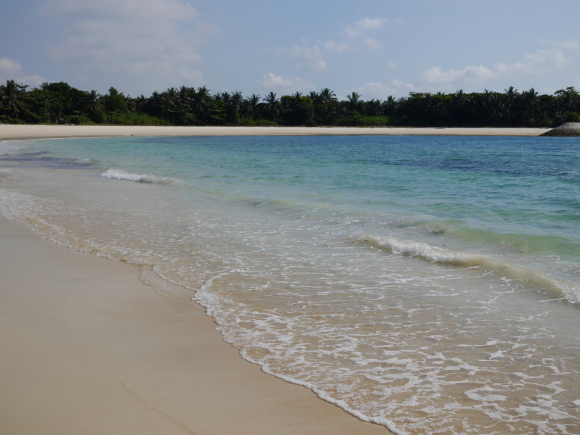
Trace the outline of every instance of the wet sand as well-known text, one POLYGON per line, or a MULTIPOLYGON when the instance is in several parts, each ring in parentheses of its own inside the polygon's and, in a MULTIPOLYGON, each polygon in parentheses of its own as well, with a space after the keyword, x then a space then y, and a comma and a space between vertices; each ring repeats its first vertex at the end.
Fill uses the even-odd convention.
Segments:
POLYGON ((0 434, 109 434, 113 435, 246 434, 388 434, 385 428, 358 420, 332 404, 323 401, 310 391, 261 372, 259 367, 242 360, 237 350, 222 340, 212 319, 177 286, 162 289, 146 285, 149 270, 73 251, 42 238, 20 223, 0 218, 0 416, 0 434))

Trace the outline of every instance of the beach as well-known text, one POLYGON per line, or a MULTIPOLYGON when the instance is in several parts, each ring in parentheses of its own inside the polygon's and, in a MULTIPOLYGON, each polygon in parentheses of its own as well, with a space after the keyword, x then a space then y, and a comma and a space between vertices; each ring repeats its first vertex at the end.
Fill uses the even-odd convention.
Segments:
POLYGON ((21 224, 1 218, 0 223, 0 272, 2 279, 0 290, 0 434, 7 434, 169 434, 311 434, 330 433, 353 434, 386 434, 387 429, 360 421, 333 405, 319 399, 310 391, 261 372, 259 367, 241 359, 236 349, 222 341, 213 319, 205 315, 202 307, 183 297, 183 290, 176 286, 163 290, 143 284, 138 278, 145 273, 137 267, 73 251, 41 238, 21 224))
POLYGON ((576 149, 555 138, 536 138, 546 129, 471 129, 339 128, 0 126, 0 235, 0 433, 95 434, 420 434, 432 431, 450 434, 509 433, 574 433, 579 427, 577 307, 580 300, 575 235, 576 149))
MULTIPOLYGON (((0 218, 0 274, 3 278, 0 287, 0 373, 0 434, 77 434, 81 433, 141 435, 148 434, 310 434, 331 433, 376 435, 390 433, 383 427, 361 421, 333 405, 321 400, 311 391, 261 372, 259 367, 240 359, 239 351, 223 341, 212 318, 205 314, 203 307, 184 296, 185 291, 177 286, 161 289, 145 285, 139 278, 148 272, 137 267, 73 251, 42 238, 20 223, 0 218)), ((12 126, 0 125, 0 140, 84 136, 102 136, 219 134, 220 129, 202 128, 196 133, 192 129, 147 127, 122 127, 12 126)))
POLYGON ((346 127, 216 127, 208 126, 192 127, 138 126, 89 126, 55 125, 0 125, 0 140, 78 137, 137 136, 244 136, 311 135, 423 135, 446 136, 538 136, 548 130, 544 128, 396 128, 386 127, 368 128, 346 127))

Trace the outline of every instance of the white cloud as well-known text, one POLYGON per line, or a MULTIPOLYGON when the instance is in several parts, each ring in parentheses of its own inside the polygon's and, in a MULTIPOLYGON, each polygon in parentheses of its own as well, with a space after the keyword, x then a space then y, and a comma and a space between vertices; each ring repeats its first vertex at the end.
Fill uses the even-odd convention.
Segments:
POLYGON ((33 86, 38 86, 46 80, 39 76, 27 74, 22 71, 22 66, 17 62, 15 60, 4 57, 0 59, 0 82, 2 84, 8 80, 13 80, 18 83, 33 86))
POLYGON ((14 60, 3 57, 4 58, 0 58, 0 74, 9 75, 14 75, 18 74, 21 70, 21 65, 15 61, 14 60))
POLYGON ((369 48, 373 50, 378 50, 376 49, 380 48, 381 44, 379 41, 373 38, 367 38, 363 40, 365 41, 364 42, 369 48))
POLYGON ((121 76, 130 77, 131 82, 144 81, 155 83, 171 80, 176 71, 190 71, 184 75, 180 72, 181 78, 189 78, 190 82, 182 84, 195 85, 205 84, 202 73, 192 65, 201 59, 196 48, 205 38, 217 32, 214 26, 199 21, 195 9, 182 0, 63 0, 49 0, 44 10, 45 14, 56 19, 65 18, 74 24, 64 29, 64 38, 60 43, 48 47, 48 52, 56 61, 68 63, 81 68, 85 76, 99 76, 105 74, 117 77, 121 76), (188 30, 180 28, 186 23, 188 30))
POLYGON ((422 73, 420 77, 420 82, 430 85, 455 85, 465 83, 481 83, 495 77, 495 73, 491 70, 482 66, 471 66, 458 70, 442 71, 442 67, 432 67, 422 73))
POLYGON ((512 75, 516 74, 523 75, 542 75, 562 68, 567 62, 564 52, 560 49, 554 50, 539 50, 534 53, 525 55, 523 60, 515 62, 514 64, 499 64, 495 67, 497 71, 503 75, 512 75))
POLYGON ((354 41, 349 42, 343 41, 339 42, 333 41, 328 41, 324 43, 324 48, 328 51, 338 54, 351 50, 356 50, 362 45, 367 47, 372 50, 376 50, 382 46, 382 42, 373 37, 373 32, 380 30, 388 20, 383 18, 363 18, 343 27, 339 34, 354 41))
POLYGON ((392 61, 388 61, 388 67, 391 68, 397 68, 399 65, 396 63, 392 61))
POLYGON ((551 41, 547 41, 548 44, 561 49, 574 50, 580 48, 580 41, 576 40, 562 41, 549 40, 551 41))
POLYGON ((297 66, 303 68, 318 71, 324 70, 327 66, 322 54, 318 46, 309 47, 307 46, 295 45, 291 48, 280 48, 273 50, 273 54, 283 57, 288 57, 294 60, 298 60, 297 66))
POLYGON ((309 80, 298 77, 294 78, 285 78, 272 73, 268 73, 263 75, 258 82, 261 89, 265 91, 269 91, 280 92, 284 94, 290 94, 296 92, 306 92, 314 90, 314 85, 309 80))
POLYGON ((381 18, 362 18, 349 25, 344 28, 343 32, 347 37, 355 39, 364 38, 368 31, 375 31, 381 29, 388 20, 381 18))
POLYGON ((469 66, 459 70, 453 70, 443 71, 441 67, 432 67, 423 72, 420 77, 420 82, 426 85, 435 86, 451 87, 466 84, 482 83, 494 79, 498 78, 522 75, 533 75, 540 76, 563 68, 568 61, 562 49, 552 49, 550 50, 539 50, 534 53, 524 55, 523 59, 510 64, 500 63, 491 68, 483 66, 469 66))
POLYGON ((82 18, 89 16, 98 21, 105 19, 114 19, 120 21, 127 21, 131 22, 136 21, 141 22, 145 21, 166 20, 186 21, 194 18, 197 14, 194 8, 189 4, 179 0, 102 0, 98 1, 80 0, 48 0, 45 5, 44 12, 48 15, 62 15, 60 14, 73 15, 82 18))
POLYGON ((376 18, 372 19, 368 18, 364 18, 359 20, 354 23, 354 27, 355 27, 361 30, 377 30, 381 28, 385 24, 387 20, 382 18, 376 18))
POLYGON ((324 45, 326 49, 327 50, 335 53, 340 54, 351 49, 352 47, 348 44, 345 42, 340 42, 340 43, 333 41, 327 41, 324 45))
POLYGON ((383 100, 390 96, 404 96, 415 89, 415 86, 398 80, 393 80, 388 84, 380 82, 369 82, 355 90, 361 95, 364 100, 377 99, 383 100))
POLYGON ((379 48, 381 43, 370 35, 375 32, 381 29, 387 21, 387 19, 379 18, 362 18, 349 25, 345 26, 341 32, 342 35, 351 39, 360 40, 367 45, 370 49, 375 50, 379 48))

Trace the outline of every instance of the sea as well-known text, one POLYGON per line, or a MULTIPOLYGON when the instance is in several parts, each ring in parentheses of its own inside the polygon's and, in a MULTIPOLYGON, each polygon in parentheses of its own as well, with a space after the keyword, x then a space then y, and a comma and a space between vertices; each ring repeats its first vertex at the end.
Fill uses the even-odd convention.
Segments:
POLYGON ((149 268, 158 280, 185 287, 183 299, 205 306, 225 341, 237 348, 244 359, 260 366, 264 372, 305 387, 362 420, 382 425, 395 434, 580 434, 580 141, 576 138, 519 137, 343 136, 241 136, 233 137, 130 137, 5 141, 0 143, 0 214, 26 224, 39 234, 72 249, 149 268))

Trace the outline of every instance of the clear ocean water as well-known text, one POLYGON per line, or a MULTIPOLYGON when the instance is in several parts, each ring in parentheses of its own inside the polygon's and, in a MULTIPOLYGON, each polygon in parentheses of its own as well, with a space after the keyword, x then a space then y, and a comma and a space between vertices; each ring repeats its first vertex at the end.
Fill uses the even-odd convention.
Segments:
POLYGON ((318 395, 362 419, 384 425, 397 434, 580 434, 580 140, 573 138, 348 136, 319 137, 241 137, 103 138, 0 142, 0 212, 6 217, 24 222, 43 235, 70 248, 138 265, 152 266, 158 277, 190 289, 187 297, 202 304, 216 321, 224 339, 239 349, 243 358, 260 365, 264 371, 314 390, 318 395))

